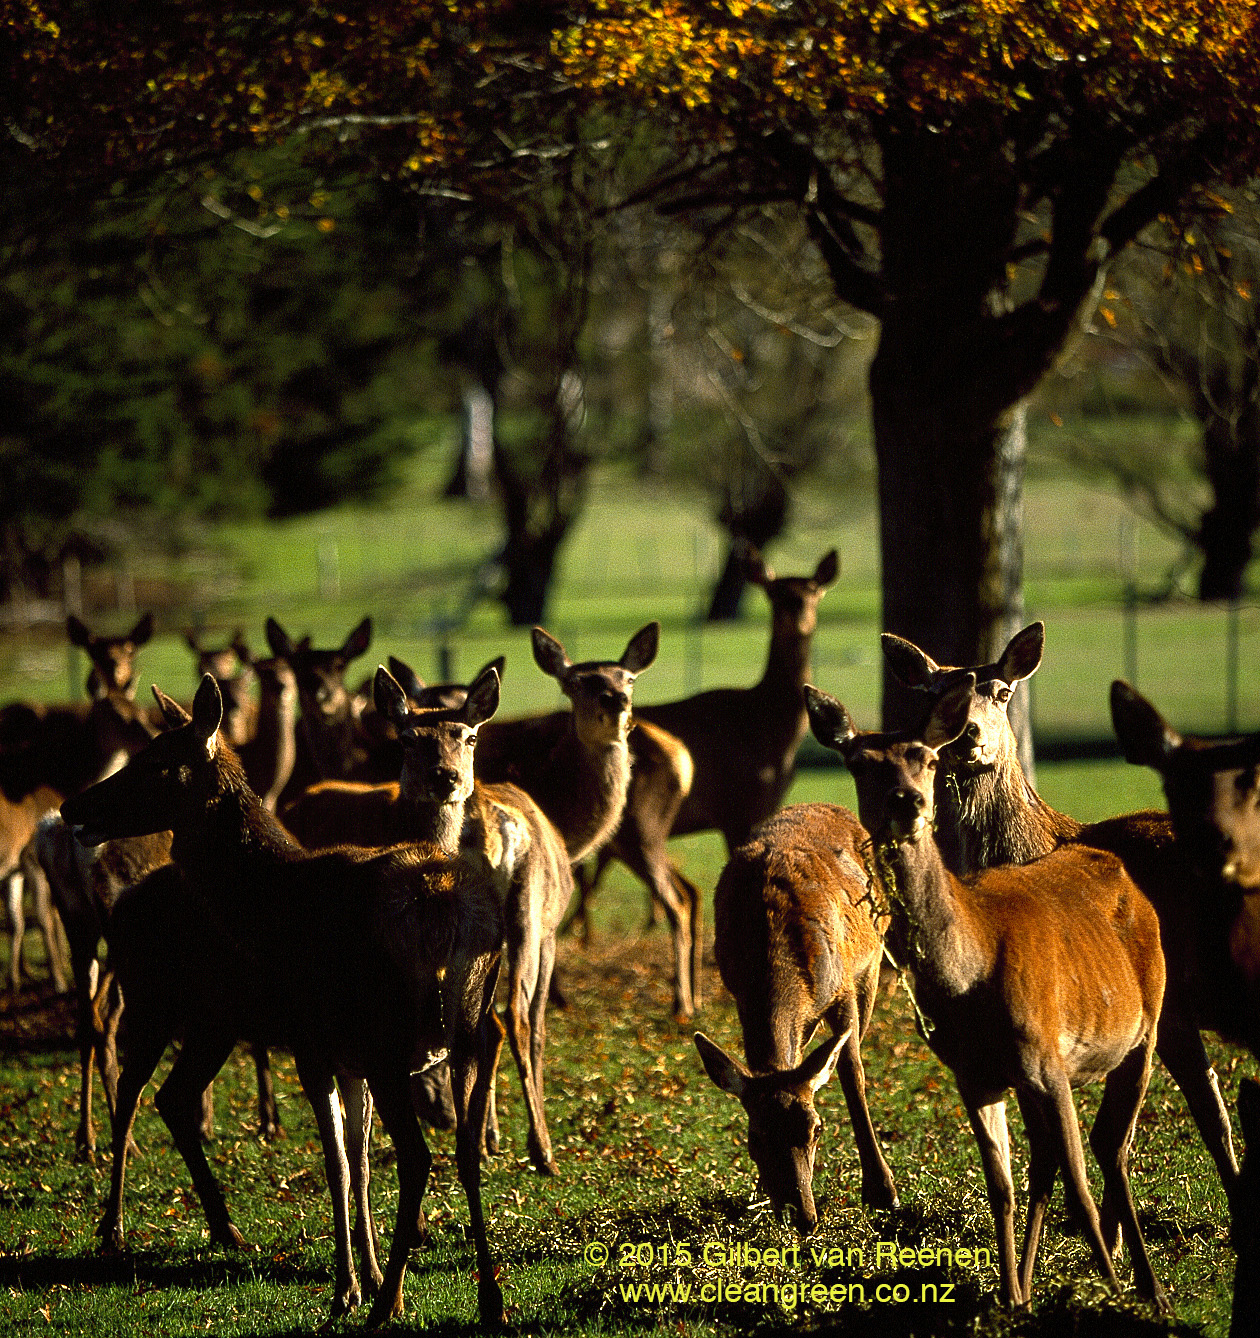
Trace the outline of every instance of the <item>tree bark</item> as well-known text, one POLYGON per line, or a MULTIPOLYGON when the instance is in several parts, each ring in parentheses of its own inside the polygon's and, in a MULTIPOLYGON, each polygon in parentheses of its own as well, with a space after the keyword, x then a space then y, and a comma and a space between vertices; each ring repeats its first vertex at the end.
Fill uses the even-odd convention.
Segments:
POLYGON ((1204 557, 1198 593, 1202 600, 1240 599, 1246 570, 1253 553, 1253 536, 1260 525, 1260 404, 1260 368, 1251 360, 1244 365, 1241 385, 1227 398, 1196 397, 1196 409, 1204 428, 1204 462, 1213 493, 1213 504, 1201 519, 1196 541, 1204 557))

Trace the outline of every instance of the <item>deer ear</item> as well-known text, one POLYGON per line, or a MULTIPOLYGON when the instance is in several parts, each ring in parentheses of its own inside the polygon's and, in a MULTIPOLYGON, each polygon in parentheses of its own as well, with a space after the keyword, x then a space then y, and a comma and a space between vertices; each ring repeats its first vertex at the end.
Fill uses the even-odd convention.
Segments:
POLYGON ((466 700, 462 709, 462 716, 465 724, 471 727, 476 727, 491 719, 497 711, 500 700, 500 683, 497 670, 492 666, 487 666, 469 688, 466 700))
POLYGON ((347 663, 361 655, 368 649, 372 635, 372 621, 370 616, 364 618, 348 635, 339 652, 339 657, 347 663))
POLYGON ((814 584, 825 589, 835 581, 839 573, 839 556, 837 550, 832 549, 820 559, 812 578, 814 584))
POLYGON ((477 678, 488 669, 495 668, 501 682, 504 675, 506 663, 506 655, 499 655, 485 665, 478 672, 477 678))
POLYGON ((629 642, 619 662, 620 667, 631 673, 636 675, 650 666, 654 661, 658 652, 660 628, 659 622, 653 621, 640 630, 629 642))
POLYGON ((389 656, 388 661, 388 671, 410 700, 418 701, 425 690, 425 685, 423 681, 409 665, 394 656, 389 656))
POLYGON ((1030 677, 1040 665, 1044 649, 1045 629, 1044 623, 1038 621, 1023 629, 1011 639, 998 661, 999 675, 1004 682, 1013 685, 1030 677))
POLYGON ((152 685, 151 689, 158 706, 162 713, 168 728, 177 728, 189 723, 191 718, 189 714, 180 704, 164 694, 156 685, 152 685))
POLYGON ((928 747, 939 749, 954 741, 965 729, 970 711, 976 683, 975 674, 968 673, 936 702, 923 732, 922 740, 928 747))
POLYGON ((127 635, 126 639, 136 648, 143 646, 152 638, 154 623, 152 612, 145 613, 127 635))
POLYGON ((409 707, 406 693, 394 676, 384 666, 378 666, 373 681, 373 701, 376 709, 382 717, 397 728, 404 727, 409 717, 409 707))
POLYGON ((212 674, 207 673, 203 677, 194 697, 192 717, 192 724, 195 735, 203 742, 208 757, 213 757, 216 749, 217 732, 223 718, 223 705, 221 693, 217 682, 212 674))
POLYGON ((740 1098, 751 1075, 746 1067, 698 1030, 693 1038, 705 1069, 712 1080, 719 1088, 740 1098))
POLYGON ((810 727, 815 737, 823 746, 835 751, 842 751, 845 744, 855 736, 856 732, 853 722, 845 707, 833 697, 808 683, 803 690, 810 727))
POLYGON ((72 645, 85 649, 89 648, 92 637, 85 624, 75 615, 68 615, 66 625, 67 635, 72 645))
POLYGON ((244 634, 243 629, 238 627, 234 631, 230 646, 243 666, 253 666, 253 656, 244 634))
POLYGON ((572 665, 561 643, 540 627, 534 627, 531 634, 532 647, 535 662, 543 672, 557 679, 563 678, 565 671, 572 665))
POLYGON ((1127 762, 1162 770, 1182 743, 1181 736, 1169 726, 1154 706, 1123 680, 1114 680, 1110 690, 1110 704, 1114 729, 1127 762))
POLYGON ((268 616, 265 625, 265 635, 268 645, 274 656, 287 659, 291 657, 295 649, 294 643, 289 635, 274 617, 268 616))
POLYGON ((934 660, 912 642, 885 631, 881 636, 881 645, 886 663, 900 683, 910 688, 927 691, 932 689, 935 677, 941 670, 934 660))
POLYGON ((762 555, 757 548, 745 540, 743 544, 742 563, 743 574, 748 582, 765 588, 775 579, 774 572, 766 563, 762 555))
POLYGON ((852 1030, 851 1026, 838 1036, 829 1037, 818 1045, 797 1067, 791 1075, 793 1081, 808 1084, 811 1093, 816 1093, 832 1076, 844 1045, 849 1040, 852 1030))

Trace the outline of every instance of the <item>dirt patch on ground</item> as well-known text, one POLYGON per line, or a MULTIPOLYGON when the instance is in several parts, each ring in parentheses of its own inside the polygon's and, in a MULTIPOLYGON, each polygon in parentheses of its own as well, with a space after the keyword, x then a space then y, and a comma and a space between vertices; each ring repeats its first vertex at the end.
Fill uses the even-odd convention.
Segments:
POLYGON ((58 994, 49 983, 42 982, 35 985, 26 984, 16 995, 7 989, 0 993, 0 1051, 9 1053, 37 1051, 69 1050, 74 1048, 75 1002, 73 992, 58 994))

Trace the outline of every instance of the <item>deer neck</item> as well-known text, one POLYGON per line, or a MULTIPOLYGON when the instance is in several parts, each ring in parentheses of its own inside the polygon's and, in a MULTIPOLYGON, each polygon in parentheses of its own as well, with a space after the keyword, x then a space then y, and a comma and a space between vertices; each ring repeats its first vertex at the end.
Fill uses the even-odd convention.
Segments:
POLYGON ((875 854, 875 875, 891 913, 890 937, 898 946, 899 964, 911 970, 921 1001, 931 1017, 932 1001, 944 1001, 964 995, 989 973, 991 952, 978 930, 968 889, 947 868, 932 833, 926 831, 918 840, 878 845, 875 854))
POLYGON ((576 864, 604 844, 620 824, 631 773, 630 755, 625 731, 617 738, 599 743, 584 743, 579 737, 575 726, 571 726, 552 754, 538 793, 534 797, 562 837, 571 861, 576 864), (539 796, 546 793, 547 803, 539 796))
POLYGON ((252 788, 263 798, 264 806, 274 812, 276 800, 291 776, 296 763, 296 702, 287 694, 272 702, 265 701, 260 709, 255 737, 239 751, 251 779, 252 788))
POLYGON ((772 634, 765 670, 755 690, 767 697, 789 701, 798 707, 803 720, 805 716, 803 689, 811 674, 810 656, 813 633, 803 635, 799 632, 780 632, 776 630, 772 634))
POLYGON ((405 839, 409 842, 432 843, 446 856, 454 856, 459 852, 467 811, 466 801, 462 799, 454 802, 411 801, 400 795, 398 805, 403 822, 399 824, 400 834, 405 831, 405 839))
POLYGON ((1025 864, 1046 854, 1077 832, 1080 825, 1046 805, 1029 783, 1016 756, 1012 739, 1010 748, 1003 751, 992 768, 976 771, 942 770, 936 784, 935 802, 943 852, 952 871, 962 877, 1000 864, 1025 864))

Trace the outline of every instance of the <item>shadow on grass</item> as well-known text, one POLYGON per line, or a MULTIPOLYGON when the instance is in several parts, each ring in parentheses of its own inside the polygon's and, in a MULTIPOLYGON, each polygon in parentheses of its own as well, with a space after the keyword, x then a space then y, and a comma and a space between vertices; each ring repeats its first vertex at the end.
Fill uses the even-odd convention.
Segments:
POLYGON ((53 1255, 29 1254, 0 1256, 0 1287, 11 1286, 29 1290, 43 1290, 57 1285, 94 1286, 137 1286, 147 1288, 181 1287, 194 1290, 259 1281, 275 1285, 298 1284, 331 1284, 328 1267, 305 1261, 242 1255, 208 1259, 193 1259, 150 1251, 119 1254, 53 1255))

